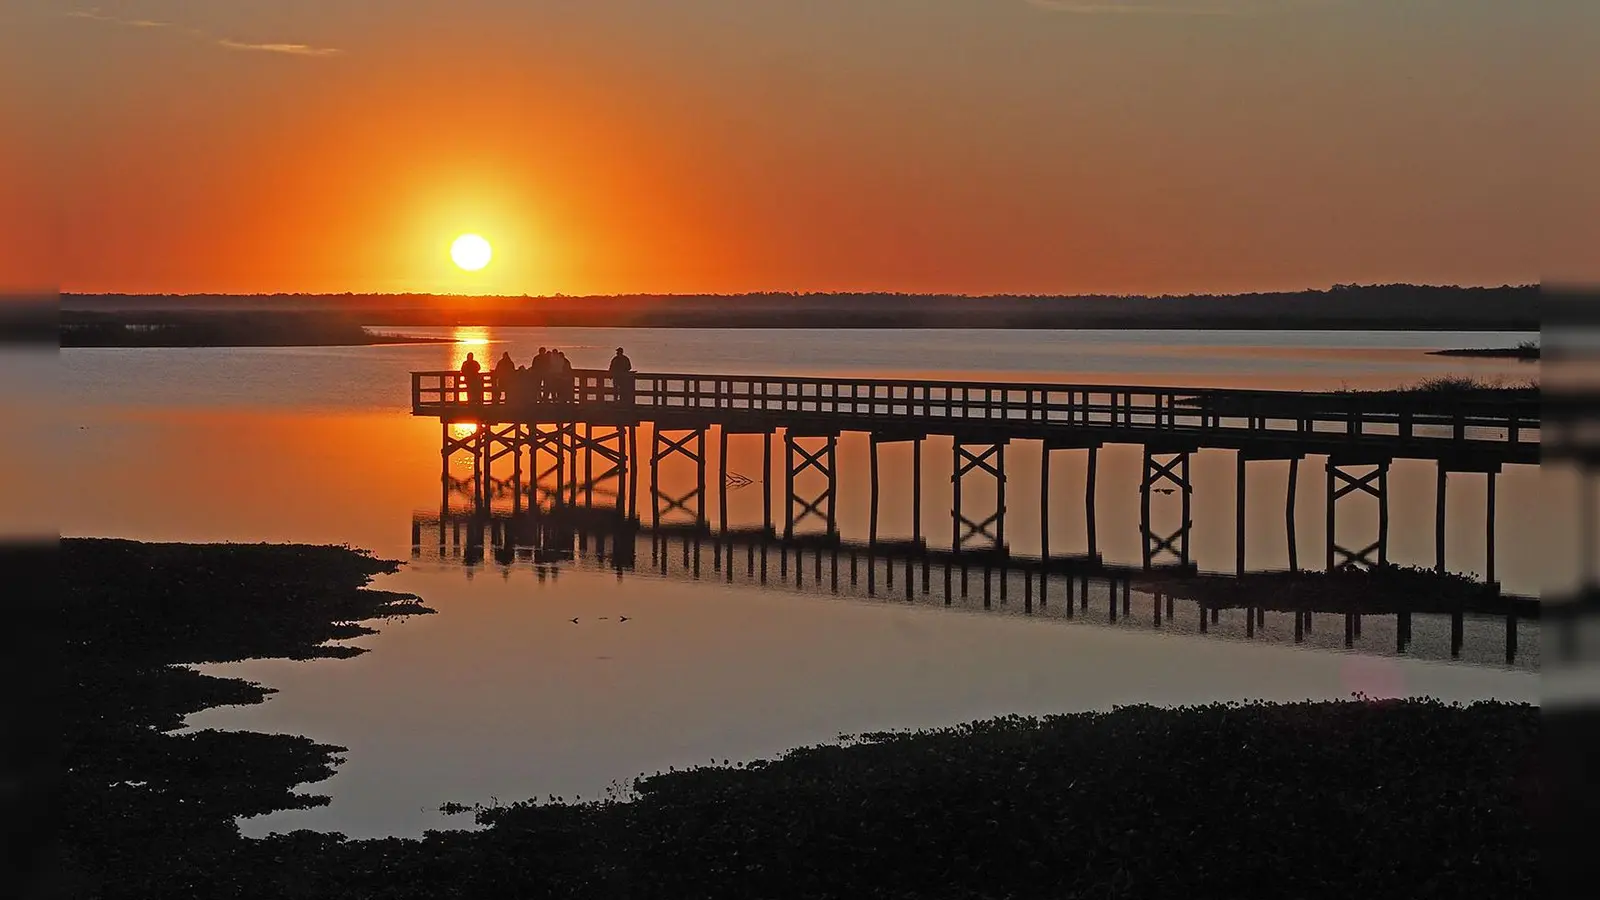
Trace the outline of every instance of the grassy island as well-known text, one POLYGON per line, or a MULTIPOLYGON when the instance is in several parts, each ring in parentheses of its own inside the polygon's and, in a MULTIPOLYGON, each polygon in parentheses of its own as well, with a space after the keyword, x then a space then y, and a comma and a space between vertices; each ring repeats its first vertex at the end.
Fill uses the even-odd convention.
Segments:
POLYGON ((1451 349, 1432 351, 1432 355, 1463 357, 1490 358, 1506 358, 1524 361, 1538 361, 1541 357, 1541 347, 1538 341, 1523 341, 1512 347, 1474 348, 1451 349))

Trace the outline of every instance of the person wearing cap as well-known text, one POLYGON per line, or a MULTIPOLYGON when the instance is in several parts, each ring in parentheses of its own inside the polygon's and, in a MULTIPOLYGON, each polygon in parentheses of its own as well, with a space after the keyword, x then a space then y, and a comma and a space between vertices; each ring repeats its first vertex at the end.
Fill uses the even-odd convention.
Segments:
POLYGON ((634 401, 634 378, 631 361, 625 354, 622 347, 618 347, 609 367, 609 371, 613 386, 616 401, 621 404, 632 405, 634 401))

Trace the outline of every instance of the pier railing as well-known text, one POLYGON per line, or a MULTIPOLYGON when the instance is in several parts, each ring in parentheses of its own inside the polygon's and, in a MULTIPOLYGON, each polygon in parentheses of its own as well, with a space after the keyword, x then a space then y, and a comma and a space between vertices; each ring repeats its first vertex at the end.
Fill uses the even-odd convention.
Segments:
POLYGON ((502 391, 485 372, 477 389, 458 371, 412 372, 413 414, 499 421, 555 421, 603 411, 612 416, 623 410, 642 419, 699 413, 709 422, 734 422, 742 418, 815 422, 829 418, 851 427, 931 427, 935 433, 950 433, 950 426, 989 426, 1024 437, 1084 429, 1206 438, 1310 439, 1319 443, 1344 438, 1360 444, 1424 444, 1439 451, 1449 444, 1479 450, 1498 448, 1511 461, 1536 461, 1540 434, 1540 405, 1534 392, 1305 392, 1106 385, 690 374, 636 373, 631 382, 631 403, 625 402, 605 370, 576 370, 571 385, 543 398, 535 387, 513 384, 502 391))

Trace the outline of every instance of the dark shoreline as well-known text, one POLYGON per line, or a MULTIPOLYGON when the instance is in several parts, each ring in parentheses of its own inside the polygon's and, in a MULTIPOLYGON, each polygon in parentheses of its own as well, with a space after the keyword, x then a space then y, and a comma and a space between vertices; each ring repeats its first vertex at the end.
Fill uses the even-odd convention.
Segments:
POLYGON ((257 840, 240 838, 233 817, 327 802, 291 790, 329 777, 344 750, 292 736, 212 731, 168 734, 188 713, 219 704, 262 702, 271 687, 202 675, 177 664, 249 658, 352 656, 360 649, 325 643, 372 633, 360 622, 428 612, 416 598, 366 587, 399 564, 340 547, 154 544, 64 538, 59 551, 64 600, 43 591, 32 602, 65 607, 69 678, 62 708, 68 776, 61 803, 64 883, 98 896, 368 896, 749 897, 1250 896, 1265 883, 1284 896, 1524 897, 1540 892, 1530 796, 1539 714, 1529 705, 1347 702, 1124 710, 1035 720, 1011 717, 915 734, 865 735, 836 745, 795 750, 776 761, 702 768, 641 778, 628 802, 532 803, 476 810, 483 831, 433 831, 423 839, 354 840, 304 831, 257 840))

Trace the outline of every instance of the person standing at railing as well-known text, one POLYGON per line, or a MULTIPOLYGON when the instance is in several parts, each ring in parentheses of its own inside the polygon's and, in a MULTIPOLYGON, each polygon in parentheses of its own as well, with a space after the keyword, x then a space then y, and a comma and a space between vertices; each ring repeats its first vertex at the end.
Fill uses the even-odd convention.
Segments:
POLYGON ((513 380, 516 369, 515 363, 507 350, 495 365, 492 375, 493 381, 493 402, 504 402, 507 398, 507 390, 513 380))
POLYGON ((625 354, 623 347, 618 347, 609 367, 609 372, 613 387, 614 398, 617 403, 631 406, 634 402, 634 376, 631 361, 625 354))
POLYGON ((552 356, 547 347, 540 347, 538 352, 532 360, 529 369, 531 378, 536 388, 535 394, 537 402, 543 402, 549 399, 551 394, 550 375, 552 356))
POLYGON ((526 366, 516 366, 510 374, 510 380, 505 389, 505 399, 508 404, 517 405, 525 403, 530 395, 530 372, 526 366))
POLYGON ((481 365, 475 358, 473 353, 469 352, 460 367, 460 375, 467 388, 467 403, 472 404, 482 403, 483 391, 483 379, 481 365))
POLYGON ((562 351, 556 349, 555 353, 556 363, 556 381, 559 387, 559 398, 561 402, 570 403, 575 401, 575 374, 574 369, 570 361, 562 351))

